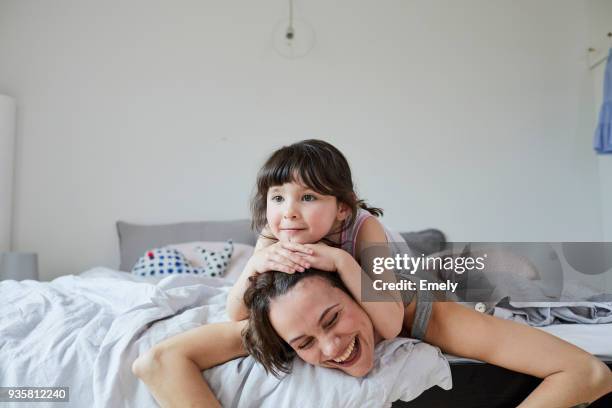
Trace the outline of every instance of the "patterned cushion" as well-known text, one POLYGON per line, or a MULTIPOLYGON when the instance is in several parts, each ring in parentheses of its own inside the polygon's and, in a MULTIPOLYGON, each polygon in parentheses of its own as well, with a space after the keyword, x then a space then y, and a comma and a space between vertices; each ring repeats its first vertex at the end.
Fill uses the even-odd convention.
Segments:
POLYGON ((198 249, 202 259, 202 264, 206 265, 205 269, 208 274, 213 277, 217 276, 219 277, 223 276, 227 268, 233 253, 234 248, 232 240, 229 239, 221 252, 208 250, 200 247, 198 249))
POLYGON ((233 251, 233 245, 232 240, 228 240, 222 252, 211 251, 204 248, 199 248, 202 259, 202 267, 193 266, 182 253, 175 249, 169 248, 158 248, 149 250, 138 260, 131 273, 138 276, 157 277, 179 274, 193 274, 208 277, 222 277, 226 270, 233 251))

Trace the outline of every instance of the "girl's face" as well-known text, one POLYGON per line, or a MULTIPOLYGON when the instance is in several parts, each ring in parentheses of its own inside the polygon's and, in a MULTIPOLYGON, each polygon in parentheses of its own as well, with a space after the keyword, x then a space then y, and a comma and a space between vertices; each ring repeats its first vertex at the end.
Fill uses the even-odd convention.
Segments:
POLYGON ((271 300, 269 318, 275 330, 297 353, 300 358, 313 365, 338 369, 352 376, 363 377, 373 368, 375 339, 373 326, 366 312, 344 291, 331 285, 328 281, 319 277, 305 278, 288 292, 271 300))
POLYGON ((348 215, 349 210, 347 206, 337 201, 336 197, 320 194, 300 183, 294 182, 289 182, 282 185, 269 188, 267 195, 267 205, 266 216, 269 229, 278 240, 295 242, 303 244, 310 243, 316 243, 333 231, 338 231, 341 223, 348 215))

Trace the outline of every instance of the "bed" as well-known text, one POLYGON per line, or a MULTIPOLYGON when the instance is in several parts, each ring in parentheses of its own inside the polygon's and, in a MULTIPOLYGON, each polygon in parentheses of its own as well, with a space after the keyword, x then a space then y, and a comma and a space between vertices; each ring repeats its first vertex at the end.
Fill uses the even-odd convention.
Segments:
MULTIPOLYGON (((207 222, 146 226, 119 222, 117 226, 120 242, 121 270, 94 268, 77 275, 63 276, 49 283, 32 281, 0 283, 0 386, 31 385, 70 385, 70 402, 62 406, 127 407, 155 406, 154 401, 145 386, 130 373, 131 363, 138 355, 165 338, 205 323, 225 320, 224 306, 227 290, 241 269, 240 261, 233 258, 234 268, 222 279, 187 276, 152 279, 126 273, 148 249, 187 242, 220 242, 232 238, 238 245, 251 246, 256 240, 246 219, 228 222, 207 222)), ((514 407, 539 383, 538 379, 479 362, 442 354, 439 349, 413 339, 397 339, 382 343, 377 349, 378 365, 366 379, 356 379, 331 370, 316 368, 297 362, 292 375, 279 380, 265 374, 248 356, 204 372, 204 376, 225 406, 283 406, 462 407, 514 407)), ((612 367, 612 323, 595 325, 569 324, 542 328, 590 352, 612 367)), ((417 251, 428 252, 439 247, 445 236, 435 229, 402 235, 417 251)), ((610 406, 611 394, 591 406, 610 406)), ((24 403, 0 403, 4 406, 22 407, 24 403)), ((36 406, 58 406, 39 402, 36 406)))
MULTIPOLYGON (((540 379, 484 363, 445 354, 449 362, 453 381, 453 388, 448 390, 435 386, 425 391, 417 398, 409 402, 398 401, 393 404, 394 407, 491 407, 515 407, 540 383, 540 379)), ((219 223, 204 222, 158 226, 152 227, 119 222, 117 226, 120 239, 124 241, 120 247, 126 264, 121 267, 127 269, 144 247, 167 244, 179 235, 186 240, 207 239, 227 239, 230 235, 239 237, 239 241, 253 244, 256 239, 248 228, 248 220, 231 221, 226 231, 219 223)), ((540 328, 588 351, 602 360, 612 369, 612 324, 562 324, 540 328)), ((436 228, 421 231, 400 233, 402 237, 415 252, 427 254, 446 249, 446 236, 436 228)), ((590 406, 612 406, 612 393, 590 406)), ((528 276, 528 271, 521 271, 528 276)))

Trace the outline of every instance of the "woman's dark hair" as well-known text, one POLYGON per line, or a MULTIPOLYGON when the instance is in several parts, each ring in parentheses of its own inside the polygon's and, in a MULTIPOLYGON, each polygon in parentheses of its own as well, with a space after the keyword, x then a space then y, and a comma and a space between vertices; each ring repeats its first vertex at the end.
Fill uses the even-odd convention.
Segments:
POLYGON ((261 363, 267 372, 279 377, 280 372, 289 373, 291 369, 291 363, 296 353, 277 333, 271 324, 269 316, 271 300, 288 292, 299 282, 306 278, 321 277, 327 281, 334 287, 340 288, 352 297, 337 273, 326 272, 315 269, 309 269, 303 272, 291 274, 275 271, 254 275, 249 278, 250 284, 244 295, 244 302, 249 310, 248 324, 242 332, 242 338, 243 344, 248 353, 261 363))
POLYGON ((383 216, 383 209, 368 206, 365 201, 357 198, 354 189, 350 167, 345 157, 337 148, 322 140, 311 139, 299 142, 280 148, 273 153, 258 172, 256 186, 256 192, 251 202, 252 222, 252 228, 256 231, 261 232, 266 224, 267 196, 269 188, 294 181, 300 181, 310 188, 321 194, 335 196, 339 202, 343 203, 351 209, 351 215, 342 229, 348 229, 353 225, 358 208, 362 208, 377 216, 383 216))

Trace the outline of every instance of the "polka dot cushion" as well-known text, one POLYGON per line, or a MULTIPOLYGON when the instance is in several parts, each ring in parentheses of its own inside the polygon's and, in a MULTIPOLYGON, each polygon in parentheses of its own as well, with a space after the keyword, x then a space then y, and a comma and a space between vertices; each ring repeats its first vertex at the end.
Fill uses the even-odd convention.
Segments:
POLYGON ((182 253, 175 249, 169 248, 158 248, 149 250, 140 258, 131 271, 134 275, 150 277, 162 277, 172 275, 193 274, 208 277, 222 277, 227 267, 233 251, 233 244, 230 239, 224 247, 223 251, 219 252, 209 251, 203 248, 199 248, 202 259, 202 267, 197 267, 193 266, 182 253))
POLYGON ((212 251, 205 248, 199 247, 197 249, 202 259, 202 264, 206 265, 206 269, 211 276, 223 276, 227 268, 232 256, 234 248, 232 240, 230 238, 224 246, 223 251, 212 251))

